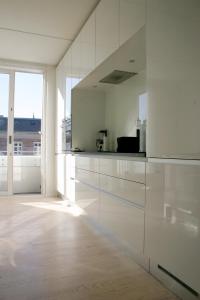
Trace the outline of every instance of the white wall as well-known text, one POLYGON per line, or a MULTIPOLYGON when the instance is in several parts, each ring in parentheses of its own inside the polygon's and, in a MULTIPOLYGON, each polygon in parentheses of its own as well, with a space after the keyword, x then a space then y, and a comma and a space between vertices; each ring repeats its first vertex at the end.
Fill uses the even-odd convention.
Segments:
POLYGON ((200 27, 200 0, 151 0, 147 2, 147 29, 146 33, 147 37, 147 80, 149 104, 148 129, 147 152, 148 156, 158 157, 168 155, 175 157, 186 154, 189 157, 195 157, 200 158, 200 141, 199 137, 200 121, 200 27))
POLYGON ((117 144, 117 137, 124 136, 136 136, 136 121, 138 117, 139 99, 139 95, 146 91, 146 80, 145 76, 146 72, 144 71, 139 74, 133 77, 121 84, 115 86, 106 92, 106 107, 105 126, 109 131, 109 140, 110 150, 116 150, 117 144))
POLYGON ((46 100, 44 121, 45 123, 45 140, 46 144, 44 156, 45 158, 45 173, 44 171, 45 190, 44 192, 45 196, 56 196, 56 186, 55 163, 55 127, 56 95, 56 71, 55 67, 48 67, 46 70, 46 100))
POLYGON ((56 132, 55 151, 57 154, 62 152, 62 122, 65 117, 65 109, 66 89, 66 78, 64 69, 62 65, 56 68, 56 99, 57 103, 55 107, 56 107, 56 115, 55 119, 56 119, 55 123, 56 127, 55 126, 56 132))
POLYGON ((97 151, 96 146, 97 132, 105 128, 105 95, 103 91, 90 90, 80 89, 74 89, 72 93, 72 133, 73 131, 72 140, 72 146, 73 148, 77 147, 84 150, 89 151, 97 151))

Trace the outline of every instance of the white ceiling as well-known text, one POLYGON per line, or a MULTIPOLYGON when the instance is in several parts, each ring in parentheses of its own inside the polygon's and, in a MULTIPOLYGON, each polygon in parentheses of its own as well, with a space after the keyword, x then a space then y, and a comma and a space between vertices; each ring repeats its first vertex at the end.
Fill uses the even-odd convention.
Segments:
POLYGON ((0 59, 6 59, 56 65, 77 34, 84 23, 92 11, 99 1, 100 0, 0 0, 0 59))

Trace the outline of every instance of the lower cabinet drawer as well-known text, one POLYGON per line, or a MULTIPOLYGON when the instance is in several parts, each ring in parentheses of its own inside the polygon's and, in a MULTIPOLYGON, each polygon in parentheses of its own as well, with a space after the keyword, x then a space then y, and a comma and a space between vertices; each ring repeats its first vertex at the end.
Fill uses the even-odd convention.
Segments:
POLYGON ((92 172, 80 169, 76 169, 75 171, 75 175, 76 181, 82 181, 80 182, 85 183, 89 185, 93 186, 97 188, 99 188, 99 174, 97 173, 92 172))
POLYGON ((75 157, 74 167, 82 169, 95 172, 99 172, 99 159, 94 157, 86 157, 82 156, 79 156, 75 157))
POLYGON ((76 180, 75 187, 75 199, 76 205, 77 205, 82 209, 84 214, 87 215, 96 220, 98 218, 99 206, 99 191, 89 186, 88 185, 76 180))
POLYGON ((145 185, 143 184, 138 183, 109 176, 105 175, 100 175, 100 187, 101 189, 114 195, 127 200, 139 206, 144 207, 145 203, 145 185))
POLYGON ((144 210, 137 208, 125 201, 120 200, 117 198, 103 192, 100 192, 100 204, 99 221, 104 228, 110 233, 112 234, 122 242, 127 244, 131 248, 135 251, 139 253, 143 253, 144 243, 144 210))
POLYGON ((134 161, 118 159, 100 158, 99 161, 99 170, 101 174, 109 175, 111 176, 129 180, 141 183, 145 183, 145 162, 134 161))

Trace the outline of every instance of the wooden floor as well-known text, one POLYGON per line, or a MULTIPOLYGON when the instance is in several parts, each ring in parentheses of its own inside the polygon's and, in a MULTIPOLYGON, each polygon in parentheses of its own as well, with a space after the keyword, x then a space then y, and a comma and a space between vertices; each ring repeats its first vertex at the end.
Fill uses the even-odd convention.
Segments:
POLYGON ((46 199, 20 196, 13 198, 0 198, 0 300, 101 300, 172 300, 176 298, 156 280, 133 261, 133 259, 127 256, 107 239, 96 232, 82 218, 77 211, 72 211, 57 199, 46 199))

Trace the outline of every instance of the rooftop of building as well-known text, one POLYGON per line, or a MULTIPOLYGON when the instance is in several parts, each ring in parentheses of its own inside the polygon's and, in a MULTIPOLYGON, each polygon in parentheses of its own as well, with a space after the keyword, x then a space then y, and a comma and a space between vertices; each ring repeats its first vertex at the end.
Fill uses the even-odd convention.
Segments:
MULTIPOLYGON (((41 131, 41 119, 36 118, 32 117, 34 118, 14 118, 14 131, 17 132, 37 132, 41 131)), ((7 129, 7 117, 1 116, 0 114, 0 131, 6 131, 7 129)))

